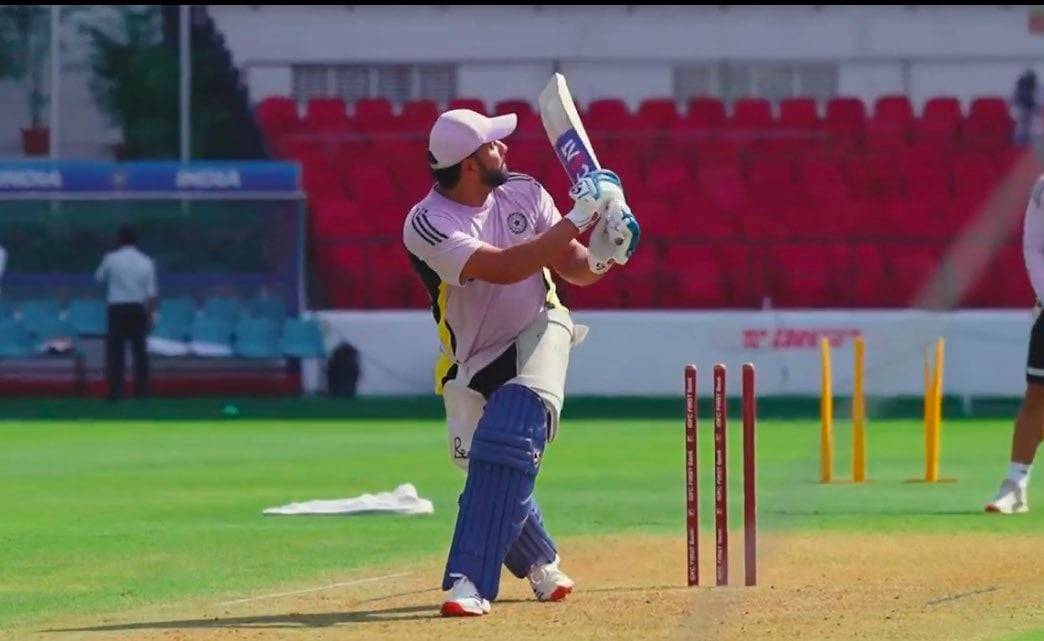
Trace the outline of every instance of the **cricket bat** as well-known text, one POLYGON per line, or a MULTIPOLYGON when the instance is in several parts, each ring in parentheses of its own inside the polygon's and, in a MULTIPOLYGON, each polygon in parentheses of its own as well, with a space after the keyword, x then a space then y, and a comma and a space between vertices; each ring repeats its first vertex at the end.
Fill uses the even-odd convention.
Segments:
MULTIPOLYGON (((585 130, 563 74, 555 73, 539 96, 538 103, 542 123, 552 146, 569 179, 572 186, 588 173, 601 168, 589 138, 585 130)), ((624 238, 616 238, 612 241, 618 245, 622 244, 624 238)))
POLYGON ((541 119, 550 142, 572 185, 589 172, 600 168, 596 155, 582 123, 563 75, 559 73, 555 73, 539 96, 538 103, 541 119))

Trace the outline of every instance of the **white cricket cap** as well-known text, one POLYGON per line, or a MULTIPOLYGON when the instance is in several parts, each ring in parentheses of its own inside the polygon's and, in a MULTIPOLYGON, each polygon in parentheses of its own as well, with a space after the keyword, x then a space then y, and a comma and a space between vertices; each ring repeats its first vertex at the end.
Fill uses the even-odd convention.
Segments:
POLYGON ((473 153, 484 144, 499 140, 511 134, 517 126, 517 115, 512 113, 490 118, 469 109, 457 109, 444 112, 432 127, 429 140, 429 164, 434 169, 442 169, 456 165, 473 153))

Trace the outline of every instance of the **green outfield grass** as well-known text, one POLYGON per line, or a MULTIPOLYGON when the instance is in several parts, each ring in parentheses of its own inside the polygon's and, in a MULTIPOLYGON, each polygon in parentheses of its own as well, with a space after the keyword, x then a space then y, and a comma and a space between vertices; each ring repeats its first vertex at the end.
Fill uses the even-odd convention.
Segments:
MULTIPOLYGON (((215 411, 213 419, 125 420, 73 419, 0 421, 0 629, 189 598, 233 599, 268 587, 325 579, 367 566, 400 564, 445 553, 463 475, 448 462, 443 423, 431 418, 404 419, 252 418, 249 410, 229 419, 215 411), (262 508, 300 500, 343 497, 389 489, 408 480, 436 504, 432 517, 262 517, 262 508)), ((763 530, 773 531, 988 532, 998 536, 1042 531, 1044 511, 1016 518, 986 517, 979 512, 1006 469, 1010 419, 950 419, 943 427, 943 475, 958 481, 934 485, 906 483, 923 473, 921 424, 912 420, 877 420, 870 423, 870 483, 819 486, 817 420, 774 420, 764 412, 759 429, 760 520, 763 530)), ((633 531, 683 537, 683 433, 680 419, 568 419, 547 454, 537 493, 552 532, 559 537, 633 531)), ((701 478, 704 526, 711 525, 710 421, 701 421, 701 478)), ((733 420, 730 454, 734 524, 742 523, 738 421, 733 420)), ((848 424, 837 422, 838 479, 848 476, 848 424)))

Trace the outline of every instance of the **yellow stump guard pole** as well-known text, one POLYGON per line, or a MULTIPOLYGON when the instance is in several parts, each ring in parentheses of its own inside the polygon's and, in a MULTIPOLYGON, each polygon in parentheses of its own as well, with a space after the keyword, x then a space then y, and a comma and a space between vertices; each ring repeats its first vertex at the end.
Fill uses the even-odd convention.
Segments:
POLYGON ((865 344, 862 336, 857 336, 854 343, 854 376, 852 409, 853 425, 852 462, 853 482, 860 483, 866 480, 867 455, 866 450, 866 414, 863 381, 865 350, 865 344))
POLYGON ((832 375, 831 368, 830 347, 828 339, 824 337, 820 342, 821 370, 822 374, 821 385, 821 428, 820 435, 821 457, 821 483, 828 483, 832 482, 833 468, 832 399, 832 375))
POLYGON ((939 337, 935 346, 935 356, 932 399, 934 403, 932 426, 932 449, 931 472, 933 481, 939 481, 941 449, 941 423, 942 419, 943 381, 945 339, 939 337))
POLYGON ((925 359, 925 395, 924 418, 925 440, 925 482, 931 482, 939 481, 940 457, 941 411, 943 392, 942 388, 945 342, 944 338, 939 338, 935 343, 933 363, 929 364, 930 353, 926 350, 925 359))
POLYGON ((925 461, 924 478, 926 482, 932 481, 932 467, 931 463, 932 451, 932 438, 933 430, 932 425, 934 414, 934 402, 932 398, 934 386, 934 378, 929 357, 928 348, 925 348, 924 357, 924 394, 923 425, 925 452, 925 461))

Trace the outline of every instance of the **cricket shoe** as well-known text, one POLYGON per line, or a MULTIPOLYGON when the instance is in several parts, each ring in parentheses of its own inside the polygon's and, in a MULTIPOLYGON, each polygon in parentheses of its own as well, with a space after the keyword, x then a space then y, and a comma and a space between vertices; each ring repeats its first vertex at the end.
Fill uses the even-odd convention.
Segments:
POLYGON ((448 617, 482 616, 489 613, 491 609, 490 602, 479 594, 475 585, 466 576, 458 575, 448 597, 441 606, 441 616, 448 617))
POLYGON ((559 558, 557 554, 553 562, 543 565, 534 566, 527 576, 536 597, 540 601, 547 601, 554 602, 563 600, 573 590, 574 582, 558 568, 559 558))
POLYGON ((998 493, 994 499, 985 507, 985 511, 992 513, 1011 514, 1028 512, 1028 499, 1026 490, 1016 482, 1010 479, 1005 479, 1002 484, 998 493))

